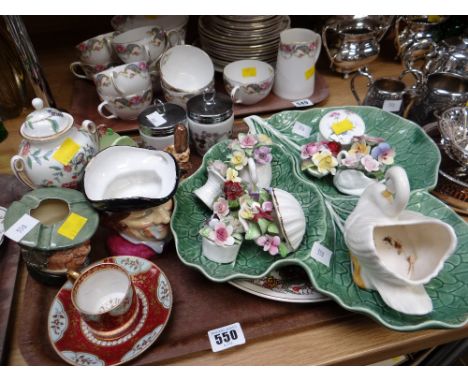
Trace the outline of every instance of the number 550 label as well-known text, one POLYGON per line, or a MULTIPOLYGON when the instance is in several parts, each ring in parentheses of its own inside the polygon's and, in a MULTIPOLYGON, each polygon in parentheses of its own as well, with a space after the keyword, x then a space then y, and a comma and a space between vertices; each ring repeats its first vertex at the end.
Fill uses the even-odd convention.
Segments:
POLYGON ((244 344, 246 341, 241 327, 239 323, 235 323, 230 325, 212 330, 208 332, 209 339, 213 352, 217 352, 236 346, 244 344))

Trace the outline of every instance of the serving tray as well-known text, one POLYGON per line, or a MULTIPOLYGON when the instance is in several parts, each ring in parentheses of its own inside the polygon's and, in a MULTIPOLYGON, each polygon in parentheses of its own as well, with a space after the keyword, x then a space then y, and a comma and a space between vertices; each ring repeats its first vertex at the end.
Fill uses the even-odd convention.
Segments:
POLYGON ((329 268, 309 256, 302 264, 315 287, 320 292, 331 297, 342 306, 353 311, 365 313, 384 325, 395 330, 408 331, 429 328, 452 328, 464 326, 468 321, 468 300, 466 299, 468 287, 468 225, 451 209, 427 192, 436 186, 438 170, 441 158, 439 150, 435 144, 419 126, 398 116, 373 107, 345 107, 361 115, 367 126, 366 134, 383 137, 396 151, 396 164, 404 167, 408 174, 412 191, 407 208, 441 220, 451 225, 455 230, 458 240, 458 245, 455 252, 446 262, 440 274, 425 286, 433 302, 434 308, 430 314, 420 316, 406 315, 393 310, 384 303, 377 292, 361 289, 354 284, 352 278, 349 252, 344 242, 342 233, 332 216, 337 215, 344 221, 352 211, 359 198, 341 195, 333 186, 331 179, 327 177, 319 180, 310 178, 299 170, 300 157, 298 147, 305 143, 316 140, 319 120, 326 113, 337 108, 312 109, 304 112, 287 112, 279 113, 264 121, 257 117, 245 119, 252 132, 264 133, 270 136, 275 142, 288 148, 295 165, 292 170, 313 188, 317 188, 327 207, 327 235, 322 244, 329 248, 333 253, 329 268), (297 120, 311 128, 311 136, 307 138, 294 133, 294 125, 297 120))

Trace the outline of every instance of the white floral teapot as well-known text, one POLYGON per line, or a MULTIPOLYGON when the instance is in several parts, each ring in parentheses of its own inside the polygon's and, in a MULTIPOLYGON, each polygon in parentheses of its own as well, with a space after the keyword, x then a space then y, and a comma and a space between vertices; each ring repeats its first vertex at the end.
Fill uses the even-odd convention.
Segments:
POLYGON ((352 256, 353 278, 357 285, 362 288, 377 290, 385 303, 395 310, 406 314, 423 315, 432 311, 432 301, 423 286, 441 271, 445 260, 454 252, 457 244, 457 238, 451 226, 439 220, 405 209, 409 200, 410 188, 405 169, 394 165, 385 174, 385 184, 374 183, 367 187, 354 210, 345 222, 344 237, 352 256))
POLYGON ((36 98, 31 102, 35 110, 28 115, 20 130, 23 139, 19 147, 19 153, 11 158, 11 168, 18 179, 31 188, 46 187, 57 187, 76 188, 83 175, 84 169, 89 161, 98 151, 98 141, 96 125, 92 121, 86 120, 79 126, 75 125, 71 115, 52 108, 44 108, 42 99, 36 98))

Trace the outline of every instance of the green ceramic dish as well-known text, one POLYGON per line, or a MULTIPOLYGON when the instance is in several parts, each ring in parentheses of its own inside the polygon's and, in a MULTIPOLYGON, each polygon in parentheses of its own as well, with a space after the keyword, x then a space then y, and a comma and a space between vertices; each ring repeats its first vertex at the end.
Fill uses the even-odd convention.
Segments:
POLYGON ((312 178, 301 172, 298 147, 308 142, 316 140, 319 119, 331 110, 340 108, 315 109, 307 111, 294 111, 278 113, 266 121, 256 118, 246 118, 252 130, 269 135, 277 143, 288 149, 295 163, 294 172, 311 185, 317 186, 327 206, 327 235, 322 244, 334 252, 329 268, 309 257, 300 263, 308 274, 317 290, 331 297, 346 309, 367 314, 382 324, 394 330, 407 331, 431 328, 451 328, 460 327, 468 323, 468 225, 447 206, 427 192, 437 184, 437 173, 440 162, 440 154, 436 146, 418 125, 397 116, 372 107, 345 107, 361 115, 366 123, 368 135, 384 137, 397 151, 396 164, 404 167, 409 177, 413 192, 407 208, 441 220, 453 226, 457 234, 458 244, 456 252, 447 260, 441 273, 428 284, 426 288, 433 302, 434 309, 430 314, 422 316, 406 315, 393 310, 384 303, 377 292, 361 289, 354 284, 352 278, 349 252, 344 242, 342 234, 332 217, 330 210, 344 220, 353 210, 359 198, 341 195, 333 186, 331 178, 321 179, 312 178), (313 128, 310 137, 305 139, 291 130, 297 120, 313 128))
POLYGON ((43 251, 55 251, 74 247, 83 243, 88 240, 94 235, 99 223, 99 215, 92 207, 81 192, 69 189, 52 187, 36 189, 24 195, 21 200, 13 202, 7 211, 5 218, 5 230, 9 229, 11 226, 25 214, 30 214, 30 211, 38 207, 42 202, 50 200, 58 200, 64 202, 68 207, 69 211, 77 214, 87 219, 86 223, 73 240, 68 239, 57 232, 64 222, 68 215, 59 221, 49 224, 38 224, 18 242, 23 247, 43 251))
POLYGON ((272 186, 289 192, 302 204, 307 222, 306 233, 300 247, 297 251, 285 258, 270 256, 254 243, 244 241, 235 264, 219 264, 209 260, 202 255, 201 246, 202 239, 198 232, 212 212, 192 192, 203 185, 207 180, 206 170, 208 163, 216 159, 224 160, 227 152, 228 141, 223 141, 212 147, 204 157, 202 165, 197 172, 180 184, 175 197, 176 201, 171 223, 171 228, 173 232, 179 257, 185 264, 197 268, 212 281, 222 282, 237 278, 258 278, 264 276, 277 266, 306 259, 310 254, 310 249, 315 241, 323 241, 326 231, 325 206, 323 201, 315 187, 311 187, 290 171, 293 166, 292 161, 283 149, 276 145, 272 146, 273 161, 272 166, 273 171, 272 186))
POLYGON ((276 137, 265 125, 258 123, 256 119, 248 117, 249 124, 254 127, 256 131, 270 135, 275 142, 288 148, 295 158, 297 171, 302 177, 310 180, 329 198, 344 196, 333 185, 332 176, 327 176, 321 179, 300 172, 300 146, 318 140, 319 126, 320 119, 327 113, 333 110, 344 109, 357 113, 364 121, 366 125, 366 135, 384 138, 396 151, 395 164, 401 166, 406 170, 410 182, 411 190, 432 190, 436 185, 441 156, 437 146, 429 136, 416 124, 399 116, 374 107, 362 106, 348 107, 316 108, 305 111, 287 111, 275 114, 266 121, 276 132, 281 134, 281 138, 276 137), (297 134, 293 131, 296 121, 310 127, 311 131, 309 139, 297 134))

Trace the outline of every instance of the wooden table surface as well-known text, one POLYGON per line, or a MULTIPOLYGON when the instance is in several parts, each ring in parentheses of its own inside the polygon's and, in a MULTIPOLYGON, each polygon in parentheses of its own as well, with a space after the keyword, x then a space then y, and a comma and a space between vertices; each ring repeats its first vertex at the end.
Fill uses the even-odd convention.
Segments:
MULTIPOLYGON (((251 341, 247 340, 247 344, 221 353, 203 352, 181 359, 172 360, 166 364, 179 365, 308 365, 331 364, 368 364, 403 354, 429 348, 468 336, 468 325, 462 328, 449 330, 428 330, 406 333, 392 331, 361 315, 355 315, 350 320, 334 322, 298 332, 251 341)), ((69 63, 75 60, 73 46, 59 49, 50 48, 40 53, 40 60, 57 103, 62 108, 69 107, 72 96, 72 83, 74 79, 68 68, 69 63)), ((18 337, 16 321, 20 319, 17 314, 19 306, 24 297, 24 289, 27 273, 23 263, 15 294, 7 362, 11 365, 26 365, 18 346, 18 337)), ((319 106, 356 105, 350 90, 349 81, 327 70, 326 64, 318 69, 325 77, 330 89, 330 97, 319 106)), ((20 140, 19 128, 24 118, 31 110, 27 109, 20 117, 4 122, 10 136, 0 144, 0 173, 11 173, 9 162, 12 155, 16 154, 20 140)), ((387 76, 397 76, 402 70, 400 63, 384 57, 370 64, 369 69, 376 77, 387 76)), ((362 86, 360 94, 364 94, 364 80, 359 81, 362 86)))

